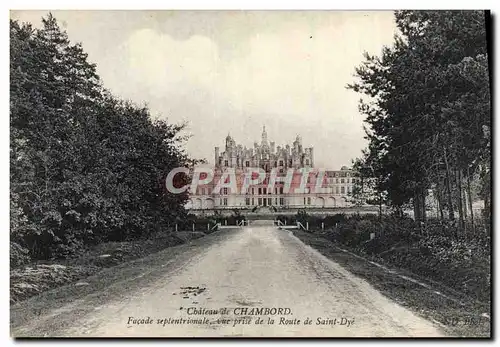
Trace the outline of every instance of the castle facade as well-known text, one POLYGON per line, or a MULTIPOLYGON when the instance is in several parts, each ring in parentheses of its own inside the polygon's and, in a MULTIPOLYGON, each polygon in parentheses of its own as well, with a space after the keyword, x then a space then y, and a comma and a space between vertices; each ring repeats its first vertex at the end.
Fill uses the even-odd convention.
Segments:
POLYGON ((185 208, 195 211, 234 210, 255 210, 261 207, 267 207, 277 211, 285 209, 334 208, 348 207, 352 206, 349 197, 356 179, 351 170, 344 166, 339 170, 330 170, 314 168, 314 152, 313 147, 303 147, 300 136, 297 136, 292 145, 276 146, 274 141, 269 142, 266 130, 264 126, 260 143, 255 142, 253 148, 248 148, 239 144, 229 135, 225 138, 225 146, 222 152, 219 147, 215 147, 215 165, 213 171, 213 178, 210 182, 197 185, 194 191, 190 191, 190 197, 185 208), (236 184, 231 187, 227 184, 222 189, 219 185, 231 179, 236 180, 236 184), (262 179, 256 184, 253 175, 257 175, 256 169, 263 173, 262 179), (247 189, 241 189, 244 185, 247 189))

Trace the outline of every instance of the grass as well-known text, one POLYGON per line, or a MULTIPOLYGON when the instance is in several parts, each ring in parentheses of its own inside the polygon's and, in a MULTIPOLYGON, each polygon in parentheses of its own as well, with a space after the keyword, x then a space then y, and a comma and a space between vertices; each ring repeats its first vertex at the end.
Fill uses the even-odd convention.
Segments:
MULTIPOLYGON (((103 269, 136 259, 145 257, 166 248, 182 244, 190 240, 205 236, 202 232, 179 232, 175 234, 157 235, 150 239, 125 242, 110 242, 99 244, 91 248, 81 255, 71 259, 36 262, 10 270, 10 300, 11 304, 17 303, 48 290, 67 284, 77 282, 97 273, 103 269)), ((78 283, 83 286, 88 285, 83 280, 78 283)))
POLYGON ((384 295, 402 306, 406 307, 423 317, 437 324, 449 335, 453 337, 476 337, 489 338, 491 333, 490 310, 490 303, 480 302, 441 284, 418 277, 407 270, 391 268, 392 273, 386 268, 373 264, 367 259, 348 251, 344 247, 324 238, 319 234, 310 233, 294 229, 293 234, 306 244, 314 248, 322 254, 342 266, 353 274, 365 280, 384 295), (414 282, 406 278, 417 280, 414 282))

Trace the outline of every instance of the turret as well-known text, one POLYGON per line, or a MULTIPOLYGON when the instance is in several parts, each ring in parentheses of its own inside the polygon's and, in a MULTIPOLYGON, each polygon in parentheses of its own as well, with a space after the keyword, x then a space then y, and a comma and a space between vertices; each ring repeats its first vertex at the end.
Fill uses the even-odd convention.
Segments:
POLYGON ((265 125, 263 126, 262 139, 262 145, 267 145, 268 140, 267 137, 267 133, 265 129, 265 125))

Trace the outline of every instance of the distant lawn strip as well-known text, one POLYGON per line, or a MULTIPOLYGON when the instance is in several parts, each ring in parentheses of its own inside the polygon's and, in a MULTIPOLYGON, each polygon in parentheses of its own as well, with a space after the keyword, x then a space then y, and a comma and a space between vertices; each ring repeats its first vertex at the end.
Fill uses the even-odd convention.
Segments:
MULTIPOLYGON (((380 259, 372 258, 362 253, 362 257, 355 255, 353 251, 343 245, 335 243, 326 239, 319 234, 314 234, 299 230, 294 230, 293 234, 306 244, 312 247, 328 258, 342 266, 353 274, 364 279, 384 295, 401 305, 408 308, 438 325, 451 336, 458 337, 490 337, 490 305, 473 299, 452 289, 435 282, 423 279, 406 270, 390 268, 391 272, 370 262, 373 261, 391 267, 391 265, 382 263, 380 259), (417 283, 409 279, 415 279, 417 283)), ((451 270, 449 276, 453 276, 451 270)))

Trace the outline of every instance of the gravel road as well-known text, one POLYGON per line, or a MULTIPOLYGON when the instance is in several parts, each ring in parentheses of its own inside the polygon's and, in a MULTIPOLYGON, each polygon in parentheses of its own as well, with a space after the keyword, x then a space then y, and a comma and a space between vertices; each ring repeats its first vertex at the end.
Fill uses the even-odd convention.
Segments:
POLYGON ((254 221, 251 225, 229 234, 223 241, 201 250, 191 258, 187 265, 174 272, 166 270, 163 274, 146 286, 125 296, 117 297, 84 316, 57 336, 88 337, 209 337, 233 336, 256 337, 435 337, 444 335, 436 326, 384 297, 366 282, 354 276, 338 265, 302 243, 288 231, 275 228, 267 222, 254 221))

